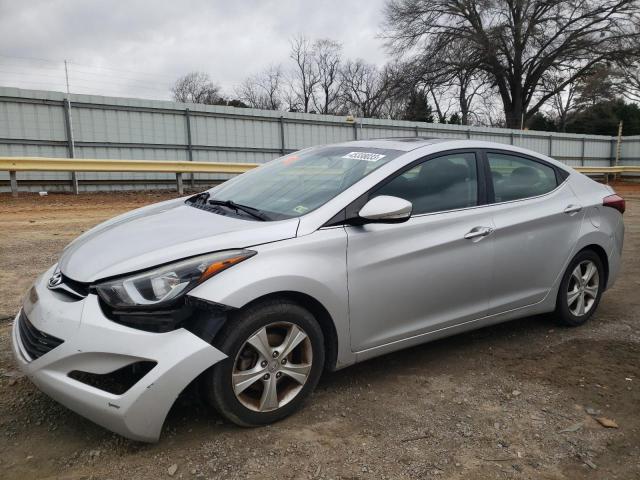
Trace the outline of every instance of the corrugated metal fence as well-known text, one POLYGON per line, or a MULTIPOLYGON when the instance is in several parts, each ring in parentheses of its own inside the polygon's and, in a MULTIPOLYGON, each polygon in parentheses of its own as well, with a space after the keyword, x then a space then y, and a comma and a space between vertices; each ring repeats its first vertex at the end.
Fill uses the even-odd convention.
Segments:
MULTIPOLYGON (((570 165, 599 166, 612 165, 616 155, 617 143, 615 137, 538 132, 376 119, 358 119, 356 123, 348 123, 344 117, 175 103, 171 102, 83 95, 72 95, 68 109, 62 93, 0 87, 0 156, 28 156, 69 157, 71 150, 70 129, 73 133, 76 158, 82 158, 263 163, 282 154, 313 145, 358 139, 400 136, 421 136, 480 139, 522 146, 554 157, 570 165)), ((114 190, 173 187, 175 180, 174 175, 162 173, 124 173, 79 173, 80 190, 114 190)), ((32 189, 71 190, 70 174, 50 172, 25 172, 19 174, 20 185, 32 189)), ((620 165, 637 164, 640 160, 640 136, 622 138, 620 165)), ((195 182, 204 184, 225 178, 220 175, 195 174, 195 182)), ((8 172, 0 172, 0 190, 8 191, 8 172)))

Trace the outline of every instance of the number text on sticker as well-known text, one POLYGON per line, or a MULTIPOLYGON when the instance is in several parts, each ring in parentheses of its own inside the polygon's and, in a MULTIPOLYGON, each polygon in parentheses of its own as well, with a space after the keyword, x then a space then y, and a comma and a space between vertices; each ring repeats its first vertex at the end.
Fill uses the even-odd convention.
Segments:
POLYGON ((373 153, 365 152, 350 152, 342 157, 342 158, 375 162, 385 157, 385 155, 373 153))

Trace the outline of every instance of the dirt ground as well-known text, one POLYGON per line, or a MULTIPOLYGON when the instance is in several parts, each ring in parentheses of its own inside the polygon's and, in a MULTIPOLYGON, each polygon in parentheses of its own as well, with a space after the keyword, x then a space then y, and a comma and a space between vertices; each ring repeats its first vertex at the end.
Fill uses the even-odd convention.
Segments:
POLYGON ((11 325, 22 295, 36 276, 54 262, 62 247, 83 231, 101 221, 138 206, 168 198, 172 194, 93 194, 8 197, 0 194, 0 477, 21 479, 44 478, 82 479, 233 478, 270 479, 440 478, 445 479, 640 479, 640 254, 640 188, 622 185, 617 189, 627 197, 625 254, 622 272, 614 288, 606 293, 597 313, 589 324, 579 329, 558 328, 550 318, 528 318, 434 342, 324 375, 316 392, 301 412, 273 426, 246 430, 226 423, 187 393, 178 400, 167 419, 159 444, 134 443, 107 431, 50 400, 16 371, 9 346, 11 325), (605 428, 594 419, 601 416, 614 420, 619 428, 605 428))

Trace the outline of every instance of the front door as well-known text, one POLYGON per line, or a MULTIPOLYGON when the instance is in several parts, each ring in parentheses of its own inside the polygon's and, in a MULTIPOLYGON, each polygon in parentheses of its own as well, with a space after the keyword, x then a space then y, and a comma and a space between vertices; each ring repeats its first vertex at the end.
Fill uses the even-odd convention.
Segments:
POLYGON ((482 199, 478 187, 478 163, 474 152, 450 153, 430 159, 411 167, 370 194, 370 198, 379 195, 391 195, 403 198, 413 203, 412 217, 402 224, 373 224, 346 227, 348 238, 347 257, 351 344, 353 351, 361 351, 410 338, 481 317, 487 313, 493 254, 491 217, 486 207, 480 206, 482 199))

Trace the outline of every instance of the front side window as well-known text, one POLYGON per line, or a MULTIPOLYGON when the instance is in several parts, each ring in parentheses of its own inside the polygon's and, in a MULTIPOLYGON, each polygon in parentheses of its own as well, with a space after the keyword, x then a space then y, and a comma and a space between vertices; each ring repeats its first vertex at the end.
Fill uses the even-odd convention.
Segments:
POLYGON ((413 204, 412 214, 420 214, 451 210, 476 206, 478 202, 478 188, 476 158, 473 153, 452 154, 430 159, 410 169, 375 191, 374 196, 387 195, 399 197, 409 201, 413 204))
POLYGON ((210 191, 210 201, 224 202, 229 201, 257 210, 267 219, 281 219, 301 216, 321 206, 378 168, 405 152, 397 150, 359 147, 341 147, 332 146, 316 148, 291 154, 275 160, 226 182, 210 191))
POLYGON ((550 166, 525 158, 507 154, 487 153, 487 158, 490 170, 496 202, 501 202, 521 199, 545 194, 556 188, 557 184, 555 170, 550 166))

